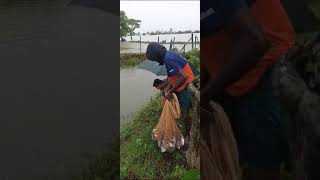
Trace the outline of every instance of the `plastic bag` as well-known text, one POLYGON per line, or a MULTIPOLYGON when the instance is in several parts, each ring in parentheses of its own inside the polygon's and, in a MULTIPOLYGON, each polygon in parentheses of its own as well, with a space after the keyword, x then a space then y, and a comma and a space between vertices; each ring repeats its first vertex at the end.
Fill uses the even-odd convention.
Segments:
POLYGON ((180 150, 180 147, 184 145, 184 140, 183 136, 178 128, 176 123, 176 119, 180 118, 181 114, 181 112, 179 102, 177 97, 174 93, 173 95, 173 99, 169 101, 167 100, 166 100, 158 123, 156 127, 153 129, 152 134, 152 139, 158 141, 158 145, 160 148, 162 153, 163 152, 173 152, 176 148, 180 150))

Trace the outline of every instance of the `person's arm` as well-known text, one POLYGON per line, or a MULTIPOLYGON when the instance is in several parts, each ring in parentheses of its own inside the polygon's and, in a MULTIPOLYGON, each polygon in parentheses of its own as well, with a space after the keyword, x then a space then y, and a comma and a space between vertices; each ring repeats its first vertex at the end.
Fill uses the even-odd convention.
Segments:
POLYGON ((221 70, 215 77, 211 77, 203 87, 201 90, 201 100, 205 101, 213 97, 223 91, 224 89, 238 80, 244 75, 254 66, 258 63, 258 62, 268 50, 270 46, 263 33, 250 15, 247 9, 243 8, 237 15, 224 29, 229 35, 233 43, 233 47, 230 50, 228 54, 227 59, 225 59, 226 63, 221 70))
POLYGON ((188 78, 187 77, 183 72, 181 69, 177 74, 178 78, 178 82, 173 86, 170 88, 168 93, 172 93, 173 92, 181 86, 186 82, 188 78))
POLYGON ((164 92, 167 93, 172 87, 172 86, 168 81, 167 79, 166 82, 166 87, 164 88, 164 92))
POLYGON ((184 73, 182 67, 177 63, 173 61, 167 61, 166 66, 168 72, 168 76, 177 76, 178 80, 177 83, 176 83, 170 88, 168 92, 169 94, 173 92, 180 87, 186 82, 188 78, 184 73))

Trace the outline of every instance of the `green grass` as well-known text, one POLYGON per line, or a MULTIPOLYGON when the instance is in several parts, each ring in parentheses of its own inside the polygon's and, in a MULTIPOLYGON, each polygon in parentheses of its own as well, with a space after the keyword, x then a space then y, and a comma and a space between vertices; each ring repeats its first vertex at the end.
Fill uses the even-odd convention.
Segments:
POLYGON ((116 140, 111 147, 91 161, 88 166, 84 168, 79 176, 71 178, 74 180, 96 180, 119 179, 119 174, 121 179, 170 179, 195 180, 200 179, 200 172, 193 169, 188 169, 185 156, 181 151, 177 150, 172 153, 161 153, 156 141, 151 140, 151 131, 156 125, 159 119, 161 111, 159 96, 156 96, 150 100, 150 102, 139 112, 135 115, 131 121, 121 127, 119 138, 115 138, 116 140), (119 144, 119 140, 120 139, 120 147, 119 144), (119 165, 120 167, 120 173, 119 170, 119 165), (120 157, 120 162, 118 161, 120 157))
MULTIPOLYGON (((144 108, 133 117, 131 121, 126 124, 121 128, 120 135, 120 175, 121 179, 196 179, 200 179, 198 171, 187 168, 186 160, 181 151, 176 151, 172 153, 161 153, 156 141, 151 140, 152 129, 156 126, 160 117, 161 109, 159 97, 157 96, 150 101, 144 108)), ((198 68, 200 67, 199 54, 200 56, 198 48, 185 53, 181 55, 190 61, 188 62, 198 68)), ((137 60, 133 60, 133 65, 137 60)), ((124 63, 128 65, 132 63, 124 63)))
MULTIPOLYGON (((151 134, 152 130, 156 125, 160 117, 161 111, 159 96, 156 96, 142 109, 132 117, 132 120, 121 127, 120 136, 114 143, 111 149, 108 149, 103 153, 96 157, 88 166, 84 168, 80 176, 72 178, 75 180, 96 180, 119 179, 119 174, 121 179, 141 179, 145 178, 150 179, 170 179, 195 180, 199 179, 200 172, 196 170, 187 168, 186 159, 182 152, 178 150, 172 153, 161 153, 156 141, 151 140, 151 134), (120 162, 118 161, 120 157, 120 162)), ((144 54, 121 54, 120 59, 120 67, 125 67, 134 66, 140 63, 144 60, 144 54)), ((197 67, 199 63, 199 50, 193 50, 183 54, 187 59, 197 67)))
POLYGON ((187 52, 182 54, 182 56, 184 56, 188 61, 188 62, 190 65, 192 69, 192 70, 196 76, 199 76, 200 74, 200 50, 196 48, 193 49, 187 52))
POLYGON ((139 64, 145 60, 144 55, 144 54, 140 53, 142 54, 121 54, 120 57, 120 68, 130 67, 135 66, 139 64))
POLYGON ((194 170, 188 170, 185 158, 181 151, 176 151, 172 153, 161 153, 156 141, 151 140, 151 134, 152 130, 156 125, 159 119, 161 111, 160 103, 158 98, 153 98, 141 111, 136 114, 132 121, 127 124, 121 129, 120 146, 120 175, 121 179, 171 179, 183 179, 187 175, 194 178, 200 174, 194 170))

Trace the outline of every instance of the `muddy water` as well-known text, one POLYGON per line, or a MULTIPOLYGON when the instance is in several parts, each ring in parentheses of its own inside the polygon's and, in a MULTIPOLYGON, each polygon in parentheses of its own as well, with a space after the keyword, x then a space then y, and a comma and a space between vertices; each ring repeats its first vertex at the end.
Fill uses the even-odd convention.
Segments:
MULTIPOLYGON (((171 42, 169 41, 175 39, 176 42, 187 42, 191 37, 191 33, 186 33, 188 34, 173 34, 155 35, 142 35, 141 38, 142 41, 154 41, 154 42, 158 41, 158 36, 161 43, 161 41, 171 42)), ((134 41, 138 41, 140 40, 140 36, 132 36, 132 40, 134 41)), ((194 33, 194 36, 198 37, 199 41, 200 39, 200 33, 194 33)), ((131 41, 131 37, 129 36, 125 36, 127 37, 123 37, 128 41, 131 41)))
MULTIPOLYGON (((143 43, 141 44, 141 48, 140 50, 140 45, 139 43, 127 42, 121 42, 120 45, 120 53, 145 53, 148 45, 148 43, 143 43)), ((185 45, 181 44, 176 44, 175 43, 174 48, 176 48, 180 51, 183 47, 185 45)), ((185 50, 186 52, 191 50, 192 49, 192 45, 191 44, 187 44, 185 47, 185 50)), ((162 44, 168 49, 170 48, 170 44, 162 44)), ((198 44, 193 47, 199 48, 199 44, 198 44)))
MULTIPOLYGON (((108 75, 107 71, 113 74, 118 74, 119 70, 108 64, 108 59, 119 59, 119 54, 108 52, 108 40, 118 33, 118 28, 108 38, 106 35, 111 26, 118 27, 119 19, 113 15, 96 9, 77 6, 71 7, 65 7, 65 1, 43 1, 12 0, 0 3, 0 80, 1 84, 0 93, 0 180, 59 180, 70 179, 69 175, 76 175, 84 164, 95 154, 101 151, 104 145, 118 130, 118 125, 113 129, 109 129, 112 120, 118 123, 119 119, 118 109, 119 105, 108 101, 116 95, 106 93, 111 88, 106 79, 108 75)), ((112 87, 119 87, 115 83, 112 87)), ((117 38, 112 42, 118 42, 117 38)))
POLYGON ((160 93, 156 89, 152 87, 153 81, 156 77, 161 79, 165 77, 158 77, 152 73, 141 69, 137 69, 135 66, 131 68, 125 68, 120 70, 120 109, 121 125, 130 120, 133 114, 138 111, 143 107, 149 102, 151 97, 153 97, 156 93, 160 93))

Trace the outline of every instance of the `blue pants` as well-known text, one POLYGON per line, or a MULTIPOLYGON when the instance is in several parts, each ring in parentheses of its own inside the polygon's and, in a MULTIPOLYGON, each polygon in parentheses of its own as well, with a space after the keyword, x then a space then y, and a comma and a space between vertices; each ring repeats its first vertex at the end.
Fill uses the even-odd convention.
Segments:
POLYGON ((248 164, 249 168, 273 168, 280 168, 281 163, 287 160, 289 152, 287 137, 287 131, 286 114, 282 111, 280 109, 277 102, 273 96, 272 91, 270 72, 266 72, 259 82, 256 88, 246 95, 239 97, 230 97, 224 98, 222 102, 220 102, 229 118, 238 144, 240 162, 248 164))
POLYGON ((177 97, 179 101, 180 107, 182 112, 185 112, 191 109, 192 107, 192 97, 189 91, 188 90, 188 86, 187 86, 183 89, 184 90, 180 92, 176 92, 177 97))

